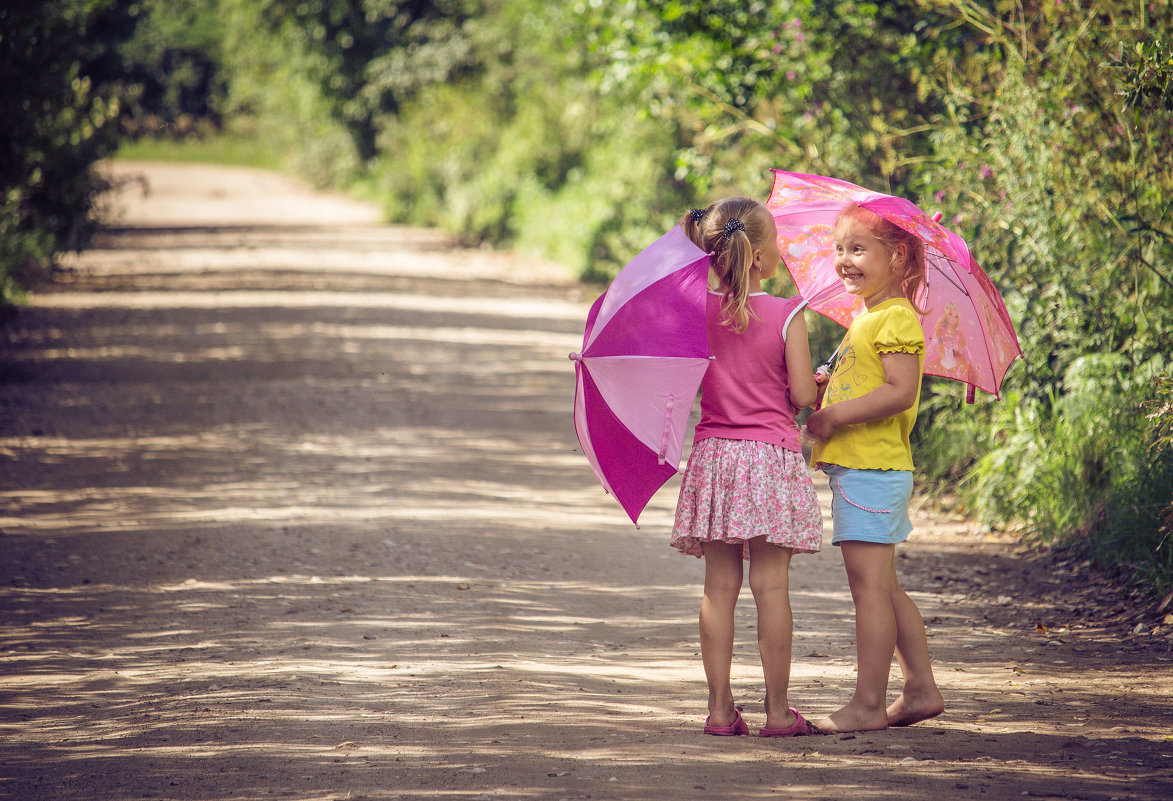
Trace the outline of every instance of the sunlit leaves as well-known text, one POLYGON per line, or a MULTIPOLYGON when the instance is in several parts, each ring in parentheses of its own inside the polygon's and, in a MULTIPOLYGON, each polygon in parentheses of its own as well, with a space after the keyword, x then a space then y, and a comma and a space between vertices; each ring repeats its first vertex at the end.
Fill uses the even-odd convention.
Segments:
POLYGON ((1162 108, 1173 111, 1173 50, 1168 41, 1156 38, 1137 42, 1130 48, 1120 41, 1116 60, 1122 73, 1120 80, 1122 97, 1129 108, 1162 108))

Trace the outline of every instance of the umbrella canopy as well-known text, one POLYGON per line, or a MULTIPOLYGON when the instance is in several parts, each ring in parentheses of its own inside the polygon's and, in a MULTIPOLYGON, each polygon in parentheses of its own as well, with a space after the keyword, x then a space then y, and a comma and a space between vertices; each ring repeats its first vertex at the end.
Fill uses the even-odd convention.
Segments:
POLYGON ((939 223, 940 214, 930 216, 905 198, 882 194, 833 178, 774 170, 774 185, 767 205, 777 222, 779 247, 784 261, 798 289, 811 308, 846 327, 866 309, 861 299, 848 293, 836 273, 832 227, 841 209, 853 202, 876 213, 924 241, 926 258, 925 296, 914 299, 927 312, 920 318, 926 336, 925 374, 952 378, 969 384, 971 401, 974 386, 997 396, 1009 364, 1022 353, 1015 330, 997 289, 971 256, 965 240, 939 223))
POLYGON ((650 498, 672 476, 677 473, 692 404, 709 361, 705 316, 709 257, 678 226, 650 245, 625 266, 587 314, 582 353, 573 353, 577 381, 574 414, 576 432, 583 451, 605 489, 615 496, 634 523, 650 498))

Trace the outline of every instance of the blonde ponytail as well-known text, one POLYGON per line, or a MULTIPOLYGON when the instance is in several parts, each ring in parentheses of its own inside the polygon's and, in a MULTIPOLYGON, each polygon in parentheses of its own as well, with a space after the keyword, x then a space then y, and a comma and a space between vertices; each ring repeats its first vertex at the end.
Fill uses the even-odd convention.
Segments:
POLYGON ((749 303, 750 271, 754 265, 753 250, 761 249, 767 238, 775 234, 770 213, 759 201, 746 198, 734 197, 721 200, 704 210, 694 209, 684 215, 680 223, 684 231, 695 244, 710 254, 710 268, 717 288, 723 295, 721 322, 741 334, 748 327, 751 315, 749 303))
POLYGON ((723 323, 739 333, 744 332, 749 324, 748 300, 749 296, 750 270, 753 265, 753 248, 745 229, 744 224, 738 217, 729 217, 721 230, 725 248, 717 255, 721 268, 718 273, 724 294, 723 313, 723 323))

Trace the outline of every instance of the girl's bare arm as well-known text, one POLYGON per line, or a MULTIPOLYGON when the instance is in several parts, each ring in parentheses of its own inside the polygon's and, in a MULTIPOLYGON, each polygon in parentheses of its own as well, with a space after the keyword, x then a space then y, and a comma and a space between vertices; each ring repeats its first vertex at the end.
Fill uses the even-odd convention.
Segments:
POLYGON ((817 398, 817 387, 813 375, 807 328, 803 311, 795 314, 786 331, 785 351, 791 403, 800 409, 812 406, 817 398))

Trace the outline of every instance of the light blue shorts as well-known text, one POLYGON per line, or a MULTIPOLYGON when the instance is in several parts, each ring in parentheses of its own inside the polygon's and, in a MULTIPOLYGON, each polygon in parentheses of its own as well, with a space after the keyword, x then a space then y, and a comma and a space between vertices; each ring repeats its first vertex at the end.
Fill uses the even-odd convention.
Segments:
POLYGON ((908 511, 914 477, 910 471, 857 469, 846 468, 836 465, 820 464, 819 468, 828 475, 832 493, 833 545, 838 545, 844 540, 892 544, 905 541, 912 529, 908 511))

